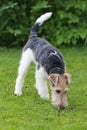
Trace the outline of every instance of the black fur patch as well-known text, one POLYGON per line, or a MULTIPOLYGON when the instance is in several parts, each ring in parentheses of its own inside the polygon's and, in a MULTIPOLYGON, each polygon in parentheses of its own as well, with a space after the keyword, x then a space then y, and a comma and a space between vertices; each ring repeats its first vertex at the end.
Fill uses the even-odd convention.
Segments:
POLYGON ((37 36, 37 32, 39 27, 39 23, 38 23, 36 24, 35 24, 32 28, 30 35, 30 37, 27 43, 24 48, 24 52, 25 51, 29 48, 32 50, 36 61, 37 62, 39 67, 37 68, 40 68, 40 66, 44 67, 45 71, 49 74, 54 73, 63 74, 65 71, 65 66, 62 54, 54 47, 47 41, 44 39, 40 38, 37 36))

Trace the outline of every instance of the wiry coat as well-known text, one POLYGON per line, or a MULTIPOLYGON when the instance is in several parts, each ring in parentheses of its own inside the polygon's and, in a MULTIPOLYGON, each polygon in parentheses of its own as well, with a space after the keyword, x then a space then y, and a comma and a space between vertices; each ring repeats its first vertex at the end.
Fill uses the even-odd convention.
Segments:
POLYGON ((52 91, 52 104, 58 106, 60 110, 61 109, 62 109, 68 105, 66 93, 68 91, 67 84, 68 83, 70 83, 71 79, 69 74, 65 73, 65 65, 62 54, 59 51, 59 50, 54 47, 47 41, 46 40, 39 37, 38 37, 37 33, 39 28, 42 23, 51 17, 52 13, 50 12, 48 13, 47 13, 38 18, 32 28, 30 34, 28 41, 25 46, 24 46, 22 55, 19 68, 18 71, 18 76, 16 80, 15 91, 14 93, 17 95, 21 95, 22 94, 22 90, 25 76, 30 65, 32 61, 36 64, 36 72, 35 74, 36 82, 35 86, 41 98, 45 99, 49 99, 49 93, 46 80, 45 80, 47 77, 50 83, 50 87, 52 91))
POLYGON ((26 51, 26 49, 30 48, 32 51, 34 55, 35 59, 35 61, 36 61, 38 65, 38 70, 42 65, 43 67, 47 73, 48 75, 52 73, 54 73, 63 74, 65 71, 65 66, 64 62, 63 57, 59 51, 60 50, 58 50, 49 43, 48 41, 37 36, 37 32, 40 25, 38 24, 40 23, 35 23, 35 24, 32 28, 29 39, 27 43, 24 48, 24 51, 26 51))

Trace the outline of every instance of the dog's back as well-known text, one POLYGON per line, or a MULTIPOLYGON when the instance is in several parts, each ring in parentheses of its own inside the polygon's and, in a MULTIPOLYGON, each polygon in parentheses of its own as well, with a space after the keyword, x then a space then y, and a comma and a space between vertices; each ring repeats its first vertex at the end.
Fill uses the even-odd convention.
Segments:
MULTIPOLYGON (((41 15, 41 19, 39 17, 33 26, 31 30, 29 39, 27 43, 24 48, 24 51, 29 48, 31 49, 34 55, 35 59, 35 60, 38 64, 38 69, 41 66, 43 66, 46 71, 48 74, 53 73, 60 73, 60 74, 64 73, 65 70, 64 65, 64 61, 62 56, 61 53, 46 40, 39 37, 38 37, 37 33, 40 26, 43 22, 41 22, 45 20, 42 18, 44 17, 45 19, 44 14, 43 17, 41 15), (42 21, 41 20, 42 19, 42 21)), ((48 17, 48 18, 52 15, 51 13, 47 13, 48 17)), ((46 17, 46 14, 45 15, 46 17)))

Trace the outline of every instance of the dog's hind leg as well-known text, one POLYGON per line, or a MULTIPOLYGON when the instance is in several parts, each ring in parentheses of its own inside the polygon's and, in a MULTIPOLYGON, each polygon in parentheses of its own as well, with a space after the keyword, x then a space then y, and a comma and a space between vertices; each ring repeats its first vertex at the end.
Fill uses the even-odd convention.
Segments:
POLYGON ((45 99, 49 99, 48 89, 45 77, 45 72, 43 68, 42 67, 38 70, 37 68, 36 71, 36 76, 35 74, 36 81, 36 85, 35 86, 38 91, 38 95, 39 94, 41 98, 45 99))
POLYGON ((29 66, 33 59, 33 55, 32 50, 28 48, 24 53, 23 51, 22 57, 20 63, 20 65, 18 71, 18 76, 16 80, 15 90, 14 94, 17 95, 21 95, 22 93, 23 84, 25 76, 27 72, 29 66))

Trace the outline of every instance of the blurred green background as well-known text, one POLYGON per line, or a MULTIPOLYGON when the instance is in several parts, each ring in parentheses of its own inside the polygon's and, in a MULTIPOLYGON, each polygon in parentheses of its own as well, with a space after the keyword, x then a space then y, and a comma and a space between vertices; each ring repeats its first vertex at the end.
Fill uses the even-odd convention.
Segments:
POLYGON ((34 23, 37 18, 41 15, 46 12, 51 11, 53 12, 53 14, 52 18, 41 27, 39 31, 39 36, 45 37, 48 40, 54 45, 57 47, 58 46, 62 44, 63 45, 77 45, 82 46, 87 45, 87 0, 72 0, 74 1, 68 0, 53 0, 55 1, 47 0, 4 0, 0 0, 0 46, 15 47, 19 46, 23 46, 26 42, 28 38, 31 27, 34 23))

